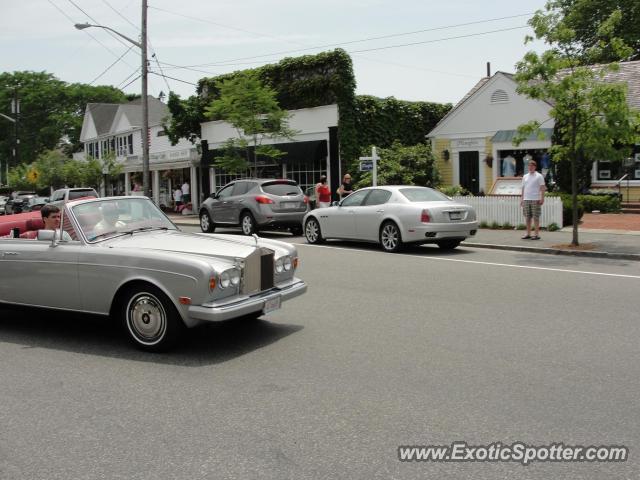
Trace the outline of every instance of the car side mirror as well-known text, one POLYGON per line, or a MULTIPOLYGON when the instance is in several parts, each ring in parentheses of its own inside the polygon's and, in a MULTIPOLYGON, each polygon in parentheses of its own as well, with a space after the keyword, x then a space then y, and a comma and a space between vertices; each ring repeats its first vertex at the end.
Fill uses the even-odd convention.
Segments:
POLYGON ((332 201, 334 202, 331 202, 331 206, 340 206, 340 202, 336 201, 332 201))
POLYGON ((42 241, 53 241, 55 235, 55 231, 54 230, 50 230, 40 229, 42 230, 38 230, 37 236, 37 240, 42 241))

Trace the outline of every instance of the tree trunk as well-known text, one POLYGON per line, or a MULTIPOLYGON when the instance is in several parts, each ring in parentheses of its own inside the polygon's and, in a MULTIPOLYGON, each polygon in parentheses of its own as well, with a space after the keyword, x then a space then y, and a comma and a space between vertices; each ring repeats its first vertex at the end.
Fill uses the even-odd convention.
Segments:
POLYGON ((576 131, 576 119, 574 115, 572 123, 571 156, 571 179, 572 201, 572 214, 573 226, 572 241, 571 246, 579 246, 578 235, 578 224, 579 220, 578 216, 577 183, 577 170, 576 166, 577 162, 576 139, 577 132, 576 131))

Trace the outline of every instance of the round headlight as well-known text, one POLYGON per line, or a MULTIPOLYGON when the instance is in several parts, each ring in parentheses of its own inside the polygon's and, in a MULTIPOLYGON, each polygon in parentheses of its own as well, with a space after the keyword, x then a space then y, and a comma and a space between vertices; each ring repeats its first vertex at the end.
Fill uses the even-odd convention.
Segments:
POLYGON ((239 284, 240 282, 240 270, 236 269, 232 269, 231 271, 230 269, 230 276, 231 284, 235 286, 239 284))
POLYGON ((282 258, 280 258, 276 260, 275 265, 275 269, 276 273, 280 273, 283 271, 284 267, 284 259, 282 258))
POLYGON ((230 275, 228 271, 224 271, 220 276, 220 279, 219 284, 222 289, 229 287, 229 286, 231 282, 230 275))
POLYGON ((292 262, 290 257, 289 256, 285 256, 287 257, 284 257, 284 270, 289 271, 291 270, 292 266, 292 262))

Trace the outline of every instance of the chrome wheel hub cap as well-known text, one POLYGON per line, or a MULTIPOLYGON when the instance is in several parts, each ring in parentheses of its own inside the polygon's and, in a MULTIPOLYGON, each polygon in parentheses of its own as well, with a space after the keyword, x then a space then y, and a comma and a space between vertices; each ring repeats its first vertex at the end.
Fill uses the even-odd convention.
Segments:
POLYGON ((318 237, 318 227, 316 223, 317 222, 311 221, 307 223, 306 227, 306 231, 305 233, 307 238, 310 242, 314 242, 317 241, 318 237))
POLYGON ((142 341, 152 341, 162 337, 166 329, 166 313, 162 305, 157 298, 150 294, 144 293, 136 296, 132 299, 127 310, 128 323, 133 333, 142 341))
POLYGON ((396 228, 392 225, 388 225, 383 228, 382 235, 382 243, 385 249, 391 250, 397 247, 398 241, 398 232, 396 228))
POLYGON ((242 227, 245 234, 250 234, 252 229, 252 221, 250 217, 246 216, 243 219, 242 227))
POLYGON ((209 219, 207 215, 208 214, 203 214, 200 219, 202 229, 206 231, 209 227, 209 219))

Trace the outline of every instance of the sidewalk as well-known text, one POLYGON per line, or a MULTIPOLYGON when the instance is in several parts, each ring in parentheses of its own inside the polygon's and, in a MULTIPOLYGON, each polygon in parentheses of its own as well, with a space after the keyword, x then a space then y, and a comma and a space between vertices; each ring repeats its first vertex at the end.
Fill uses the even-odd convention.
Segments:
MULTIPOLYGON (((467 239, 463 244, 472 247, 540 253, 622 259, 640 261, 640 223, 637 230, 624 230, 619 227, 636 227, 635 223, 640 221, 640 215, 613 215, 609 218, 605 215, 585 214, 579 233, 580 249, 575 250, 568 247, 572 239, 572 227, 566 227, 559 231, 554 232, 540 231, 541 240, 524 240, 520 238, 526 233, 521 230, 501 230, 479 229, 476 235, 467 239)), ((170 214, 169 216, 176 225, 183 226, 199 226, 199 220, 198 215, 189 215, 185 216, 170 214)))

